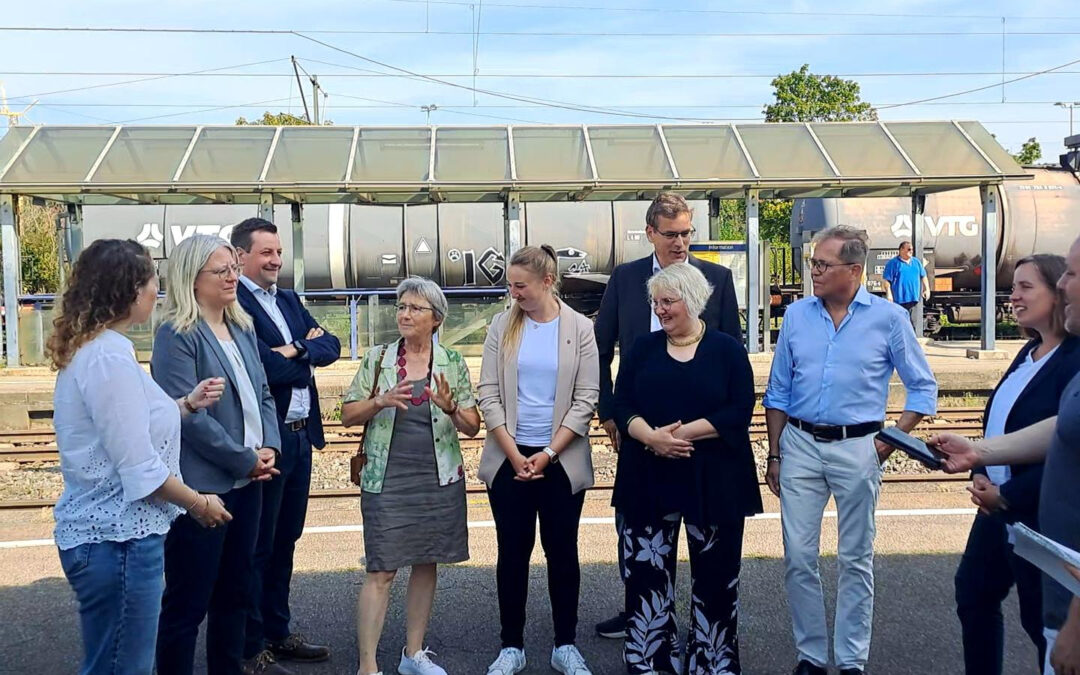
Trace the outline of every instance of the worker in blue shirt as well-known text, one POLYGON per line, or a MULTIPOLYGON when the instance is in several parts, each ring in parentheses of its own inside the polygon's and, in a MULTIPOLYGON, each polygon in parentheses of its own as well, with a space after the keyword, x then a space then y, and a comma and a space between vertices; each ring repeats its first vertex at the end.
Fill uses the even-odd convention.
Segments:
POLYGON ((840 225, 819 233, 811 262, 813 295, 788 306, 780 332, 764 400, 769 444, 766 483, 780 499, 786 570, 785 581, 798 657, 795 675, 825 675, 829 656, 827 624, 819 571, 819 546, 823 512, 831 494, 835 499, 838 516, 838 580, 833 658, 842 675, 862 675, 869 654, 873 608, 873 568, 874 514, 880 489, 881 466, 892 450, 873 437, 883 427, 890 378, 895 369, 907 389, 907 399, 897 427, 909 432, 924 415, 936 413, 937 385, 908 318, 900 307, 868 292, 861 283, 869 245, 865 232, 840 225))
POLYGON ((914 309, 917 305, 921 294, 923 300, 928 300, 930 296, 928 277, 922 261, 913 256, 913 247, 910 241, 902 241, 899 247, 898 254, 887 263, 882 276, 887 300, 900 305, 908 310, 909 316, 914 322, 914 309))

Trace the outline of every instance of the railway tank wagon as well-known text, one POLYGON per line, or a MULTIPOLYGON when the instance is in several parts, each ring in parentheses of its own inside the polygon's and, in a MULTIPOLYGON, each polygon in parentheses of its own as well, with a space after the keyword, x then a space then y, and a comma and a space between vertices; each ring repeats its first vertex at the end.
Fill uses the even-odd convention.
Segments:
MULTIPOLYGON (((1006 181, 998 190, 1002 210, 996 262, 999 314, 1004 313, 1016 261, 1034 253, 1063 253, 1080 232, 1080 176, 1065 169, 1040 167, 1027 169, 1034 175, 1034 181, 1006 181)), ((947 316, 953 323, 979 321, 979 294, 982 263, 980 249, 982 209, 978 189, 971 188, 931 194, 926 197, 923 236, 927 267, 933 270, 933 295, 928 307, 947 316)), ((791 222, 791 246, 800 250, 804 235, 841 223, 862 228, 868 232, 876 259, 868 270, 868 282, 873 290, 880 286, 880 275, 885 261, 893 256, 900 242, 911 237, 910 200, 895 198, 795 199, 791 222)))

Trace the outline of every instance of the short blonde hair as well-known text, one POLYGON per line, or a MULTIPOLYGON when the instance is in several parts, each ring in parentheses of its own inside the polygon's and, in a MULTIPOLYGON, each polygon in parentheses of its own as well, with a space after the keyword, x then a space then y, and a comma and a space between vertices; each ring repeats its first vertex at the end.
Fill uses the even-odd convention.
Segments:
MULTIPOLYGON (((235 248, 228 242, 216 236, 198 234, 185 239, 170 254, 168 262, 165 315, 165 321, 171 323, 177 332, 183 333, 193 330, 201 319, 200 309, 194 291, 195 280, 211 255, 221 248, 228 249, 235 263, 238 259, 235 248)), ((252 330, 252 319, 235 300, 225 308, 225 319, 245 330, 252 330)))
POLYGON ((690 316, 700 317, 703 312, 714 289, 701 271, 689 263, 683 262, 669 265, 649 278, 647 283, 648 297, 651 302, 661 291, 671 291, 677 294, 683 301, 690 316))

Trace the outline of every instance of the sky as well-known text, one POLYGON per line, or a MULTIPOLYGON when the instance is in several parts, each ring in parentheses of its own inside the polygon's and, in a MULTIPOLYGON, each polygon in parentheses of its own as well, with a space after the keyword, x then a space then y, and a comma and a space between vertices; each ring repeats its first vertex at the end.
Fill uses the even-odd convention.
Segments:
MULTIPOLYGON (((884 120, 970 119, 982 122, 1006 148, 1016 152, 1030 136, 1040 141, 1045 161, 1055 162, 1069 129, 1069 112, 1054 102, 1078 102, 1074 133, 1080 133, 1080 8, 1074 0, 1045 2, 881 0, 874 3, 786 0, 769 3, 684 0, 310 0, 288 3, 244 0, 138 1, 125 0, 5 2, 0 20, 0 77, 12 111, 37 101, 22 124, 233 124, 239 116, 258 118, 264 111, 304 113, 291 57, 323 86, 322 119, 350 125, 585 123, 649 123, 691 121, 759 121, 772 96, 771 78, 809 64, 811 72, 853 78, 884 120), (26 31, 13 28, 82 28, 205 29, 225 32, 26 31)), ((303 90, 311 107, 311 83, 302 71, 303 90)))

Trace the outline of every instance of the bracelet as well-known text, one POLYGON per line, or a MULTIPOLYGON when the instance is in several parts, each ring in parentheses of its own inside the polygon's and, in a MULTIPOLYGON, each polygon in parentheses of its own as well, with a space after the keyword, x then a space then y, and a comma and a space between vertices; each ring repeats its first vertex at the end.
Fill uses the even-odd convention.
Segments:
POLYGON ((767 456, 767 462, 775 462, 779 463, 782 461, 782 457, 779 455, 771 455, 767 456))
MULTIPOLYGON (((185 510, 189 513, 193 513, 194 508, 199 501, 200 498, 206 498, 201 493, 195 492, 195 498, 189 506, 185 510)), ((208 504, 208 500, 206 503, 208 504)))
POLYGON ((191 414, 196 414, 197 410, 189 401, 188 395, 185 395, 181 401, 184 408, 191 414))
POLYGON ((448 411, 442 408, 443 413, 448 416, 452 416, 458 412, 459 406, 457 402, 455 401, 452 409, 448 411))

